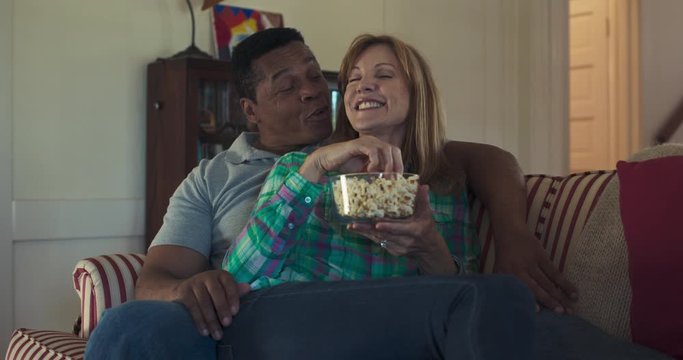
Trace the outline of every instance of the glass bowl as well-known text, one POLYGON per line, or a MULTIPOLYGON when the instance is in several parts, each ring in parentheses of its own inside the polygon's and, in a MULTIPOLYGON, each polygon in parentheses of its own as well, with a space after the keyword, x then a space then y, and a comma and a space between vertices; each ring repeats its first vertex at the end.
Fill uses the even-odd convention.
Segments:
POLYGON ((334 176, 330 179, 336 211, 343 222, 367 222, 382 218, 398 219, 412 216, 414 212, 415 199, 419 182, 419 175, 408 173, 354 173, 334 176))

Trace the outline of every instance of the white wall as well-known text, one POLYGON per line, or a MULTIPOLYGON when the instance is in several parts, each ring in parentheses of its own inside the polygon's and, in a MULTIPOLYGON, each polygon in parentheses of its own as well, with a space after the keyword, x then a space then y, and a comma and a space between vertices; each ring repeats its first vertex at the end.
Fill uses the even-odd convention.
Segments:
MULTIPOLYGON (((677 0, 641 0, 640 4, 641 24, 641 82, 642 86, 641 101, 641 114, 642 118, 641 135, 641 145, 646 146, 651 145, 656 132, 683 98, 683 48, 680 37, 683 32, 683 23, 679 17, 683 12, 683 1, 677 0)), ((683 142, 683 126, 681 126, 670 141, 683 142)))
MULTIPOLYGON (((0 0, 0 245, 0 284, 4 290, 0 296, 0 335, 6 337, 15 326, 69 331, 79 308, 69 277, 77 259, 104 253, 143 251, 145 108, 145 66, 156 58, 170 56, 189 45, 189 15, 182 0, 59 1, 47 2, 0 0)), ((563 115, 555 109, 566 101, 562 95, 563 78, 551 75, 556 70, 562 74, 562 53, 555 53, 551 44, 564 24, 553 17, 562 12, 563 3, 551 0, 392 0, 353 0, 342 2, 303 0, 230 1, 231 4, 283 13, 286 26, 299 27, 324 68, 335 71, 351 39, 361 32, 387 32, 397 34, 418 47, 432 63, 449 118, 448 137, 492 143, 505 147, 518 156, 526 171, 558 173, 564 169, 562 162, 550 160, 566 158, 566 131, 562 131, 563 115)), ((197 45, 213 54, 209 12, 197 12, 197 45)))
POLYGON ((442 96, 444 108, 448 118, 447 136, 452 139, 484 142, 500 146, 515 154, 526 172, 562 174, 567 172, 568 134, 566 118, 566 69, 567 5, 564 1, 542 0, 427 0, 418 2, 413 0, 359 0, 345 1, 343 6, 327 1, 293 0, 285 2, 277 0, 232 0, 229 4, 283 13, 285 25, 299 27, 325 70, 336 70, 347 46, 357 34, 384 32, 397 35, 418 48, 430 62, 442 96))
POLYGON ((4 357, 5 349, 9 339, 13 322, 13 288, 12 283, 13 279, 12 252, 12 213, 11 209, 12 185, 12 77, 13 5, 13 0, 0 0, 0 356, 4 357))

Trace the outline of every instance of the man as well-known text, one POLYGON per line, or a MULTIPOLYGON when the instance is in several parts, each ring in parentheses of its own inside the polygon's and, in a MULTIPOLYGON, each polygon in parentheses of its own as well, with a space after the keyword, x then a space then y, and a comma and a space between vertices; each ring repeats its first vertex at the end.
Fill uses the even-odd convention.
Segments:
MULTIPOLYGON (((229 149, 194 169, 172 197, 163 225, 150 248, 136 287, 136 300, 157 300, 131 302, 107 312, 91 338, 86 355, 95 358, 211 358, 216 352, 216 340, 230 340, 218 344, 217 352, 250 358, 288 358, 297 354, 297 358, 347 358, 354 353, 353 341, 360 341, 366 358, 391 357, 387 351, 417 351, 400 347, 404 342, 394 340, 388 348, 382 339, 362 332, 373 333, 376 324, 357 320, 380 316, 389 323, 377 325, 392 328, 419 327, 425 316, 411 308, 413 301, 421 310, 425 289, 404 279, 386 283, 399 288, 412 287, 417 289, 413 300, 404 292, 372 291, 375 284, 349 282, 286 284, 264 295, 251 294, 248 285, 235 283, 230 274, 218 269, 229 245, 246 223, 262 183, 278 156, 323 140, 331 133, 329 100, 327 86, 317 62, 298 32, 292 29, 269 29, 252 36, 241 43, 233 54, 233 65, 242 107, 250 124, 258 128, 258 133, 242 134, 229 149), (359 337, 333 339, 345 322, 359 337), (357 314, 344 312, 355 299, 361 299, 357 314), (404 306, 401 313, 391 314, 397 306, 404 306), (336 346, 331 340, 341 341, 347 346, 336 346), (369 348, 376 338, 378 347, 369 348), (363 291, 353 292, 349 285, 363 291), (247 345, 233 348, 234 343, 247 345), (378 315, 384 309, 390 313, 378 315), (297 335, 306 341, 296 341, 297 335)), ((490 211, 499 250, 496 261, 498 271, 514 273, 528 285, 542 304, 561 312, 568 308, 575 290, 553 267, 537 240, 525 229, 525 190, 522 176, 514 157, 499 149, 481 144, 461 143, 460 154, 468 159, 471 186, 490 211)), ((533 327, 529 328, 524 291, 504 277, 487 282, 458 284, 445 289, 440 309, 456 322, 449 334, 433 335, 440 339, 427 350, 433 355, 453 354, 453 344, 457 344, 461 358, 475 357, 471 346, 480 346, 480 342, 508 336, 505 345, 484 347, 488 359, 526 353, 522 358, 533 357, 527 345, 533 341, 533 327), (475 307, 481 310, 481 335, 473 340, 466 324, 475 307), (463 306, 448 306, 454 298, 462 299, 463 306), (478 298, 474 293, 489 294, 478 298)), ((449 323, 440 322, 425 324, 426 329, 446 329, 449 323)))

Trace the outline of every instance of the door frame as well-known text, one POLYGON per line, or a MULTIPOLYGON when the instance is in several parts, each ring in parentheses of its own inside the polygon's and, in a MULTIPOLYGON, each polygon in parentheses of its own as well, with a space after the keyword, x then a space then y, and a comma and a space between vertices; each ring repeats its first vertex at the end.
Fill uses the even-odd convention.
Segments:
POLYGON ((610 129, 616 140, 610 157, 614 164, 618 160, 627 159, 640 149, 640 133, 641 125, 640 100, 640 0, 609 0, 608 9, 609 19, 613 20, 609 22, 608 55, 609 91, 614 100, 610 102, 609 117, 610 129))
MULTIPOLYGON (((625 160, 641 148, 640 130, 641 132, 640 63, 640 0, 608 0, 606 25, 609 35, 607 41, 608 59, 607 63, 608 81, 607 87, 609 92, 607 121, 612 144, 609 149, 608 160, 613 168, 618 160, 625 160)), ((567 134, 569 137, 569 120, 567 107, 567 134)), ((566 156, 568 165, 570 153, 568 148, 566 156)), ((569 44, 567 40, 565 46, 569 55, 569 44)), ((566 34, 568 40, 569 30, 567 23, 566 34)), ((568 5, 570 0, 561 2, 568 5)), ((565 68, 568 74, 568 63, 565 68)), ((567 104, 569 104, 568 93, 567 94, 567 104)), ((567 7, 567 18, 569 16, 567 7)))

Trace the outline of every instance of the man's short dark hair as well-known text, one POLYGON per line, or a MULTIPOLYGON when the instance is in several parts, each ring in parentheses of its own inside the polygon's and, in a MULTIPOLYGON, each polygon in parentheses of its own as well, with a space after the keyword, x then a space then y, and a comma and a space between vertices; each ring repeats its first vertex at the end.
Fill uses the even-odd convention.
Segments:
POLYGON ((231 60, 233 73, 235 77, 236 90, 239 96, 256 101, 256 86, 260 80, 259 76, 252 67, 252 63, 262 56, 275 49, 285 46, 292 42, 298 41, 304 43, 304 38, 298 30, 291 28, 270 28, 255 33, 250 36, 239 43, 233 51, 231 60))

